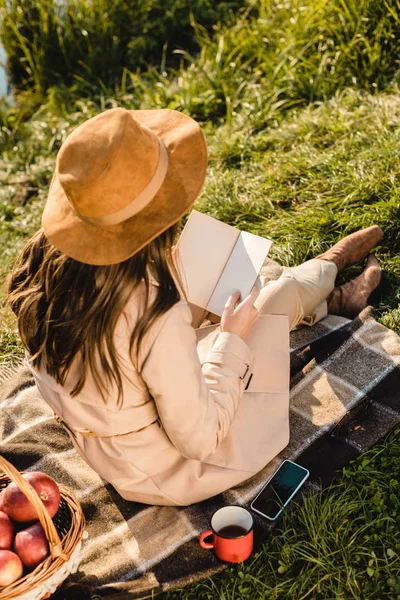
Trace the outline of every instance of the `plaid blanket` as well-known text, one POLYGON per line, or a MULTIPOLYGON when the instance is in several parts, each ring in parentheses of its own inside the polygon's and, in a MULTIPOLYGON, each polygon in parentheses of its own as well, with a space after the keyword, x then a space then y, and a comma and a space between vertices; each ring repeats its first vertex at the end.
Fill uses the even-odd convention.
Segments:
MULTIPOLYGON (((291 334, 291 402, 290 413, 291 435, 290 444, 259 474, 239 486, 209 500, 189 507, 153 507, 125 501, 87 466, 74 449, 65 431, 54 421, 52 412, 40 396, 25 365, 9 361, 0 368, 0 452, 19 469, 44 471, 74 491, 81 503, 87 520, 88 538, 84 541, 83 558, 79 572, 69 578, 78 586, 64 585, 57 597, 78 600, 96 593, 103 598, 143 598, 164 590, 183 586, 224 568, 211 552, 201 549, 198 544, 198 534, 209 526, 209 520, 214 510, 226 503, 248 504, 283 459, 291 458, 310 469, 311 475, 306 486, 314 488, 327 485, 342 466, 368 448, 400 421, 399 395, 400 383, 400 337, 376 322, 368 308, 358 317, 352 321, 331 315, 311 328, 305 328, 291 334)), ((261 544, 267 528, 266 524, 256 518, 256 544, 261 544)))

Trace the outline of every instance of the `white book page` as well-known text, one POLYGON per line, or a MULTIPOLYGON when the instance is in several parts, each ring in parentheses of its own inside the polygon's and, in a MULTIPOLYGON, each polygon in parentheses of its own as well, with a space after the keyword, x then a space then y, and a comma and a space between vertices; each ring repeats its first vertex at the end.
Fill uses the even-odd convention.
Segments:
POLYGON ((241 293, 240 301, 244 300, 246 296, 250 293, 272 244, 271 240, 247 232, 241 231, 231 255, 206 308, 212 313, 221 316, 229 296, 234 289, 239 289, 241 293))
POLYGON ((192 210, 179 239, 177 245, 179 254, 178 266, 187 295, 190 303, 205 309, 238 238, 240 234, 239 230, 218 220, 197 211, 192 210))

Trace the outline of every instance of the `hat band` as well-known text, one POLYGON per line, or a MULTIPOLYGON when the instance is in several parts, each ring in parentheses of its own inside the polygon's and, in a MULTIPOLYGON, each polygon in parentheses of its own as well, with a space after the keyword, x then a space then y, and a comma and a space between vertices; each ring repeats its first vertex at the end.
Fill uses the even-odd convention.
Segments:
POLYGON ((110 214, 97 217, 88 217, 77 213, 80 219, 90 224, 98 226, 108 226, 118 224, 128 219, 136 214, 146 207, 158 192, 166 176, 169 162, 167 149, 159 137, 158 139, 160 151, 158 165, 154 174, 150 182, 138 196, 122 209, 110 214))

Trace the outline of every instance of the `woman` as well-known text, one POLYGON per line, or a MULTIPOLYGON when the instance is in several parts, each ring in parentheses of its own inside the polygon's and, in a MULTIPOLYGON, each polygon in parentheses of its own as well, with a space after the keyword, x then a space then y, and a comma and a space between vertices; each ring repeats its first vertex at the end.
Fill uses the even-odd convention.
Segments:
POLYGON ((237 411, 251 374, 255 358, 246 341, 260 313, 287 313, 291 329, 303 324, 311 325, 331 311, 353 317, 365 306, 368 296, 380 281, 380 265, 370 254, 364 274, 348 284, 334 289, 337 271, 364 258, 379 241, 383 232, 377 225, 352 234, 315 259, 293 268, 285 268, 281 277, 253 290, 242 302, 236 292, 226 302, 216 341, 201 365, 192 317, 172 251, 180 232, 180 220, 196 200, 205 180, 207 161, 206 141, 198 124, 188 116, 172 110, 131 111, 116 107, 84 122, 67 137, 60 150, 42 219, 42 227, 26 244, 9 279, 9 303, 18 318, 19 329, 38 388, 68 432, 80 455, 127 500, 164 505, 185 505, 208 498, 252 476, 288 444, 288 434, 270 436, 275 423, 258 423, 251 404, 242 403, 243 411, 237 411), (255 424, 250 435, 245 426, 249 418, 255 424), (241 453, 245 442, 252 452, 241 453), (254 456, 250 465, 245 456, 254 456))

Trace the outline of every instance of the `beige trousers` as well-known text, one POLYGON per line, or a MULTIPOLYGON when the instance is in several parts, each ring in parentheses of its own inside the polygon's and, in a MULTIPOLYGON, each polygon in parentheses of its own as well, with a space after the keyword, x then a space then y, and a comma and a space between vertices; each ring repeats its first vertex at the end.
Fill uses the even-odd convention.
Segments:
POLYGON ((281 275, 277 280, 267 281, 261 275, 260 293, 254 304, 261 314, 285 314, 289 315, 290 331, 304 325, 310 326, 328 315, 326 299, 335 286, 335 281, 337 273, 337 268, 334 262, 317 259, 313 259, 295 267, 284 267, 281 275))
MULTIPOLYGON (((256 284, 261 291, 254 304, 261 314, 284 314, 289 315, 290 331, 305 325, 311 326, 328 315, 326 299, 335 286, 335 281, 337 273, 337 267, 333 262, 319 259, 312 259, 296 267, 283 267, 283 272, 277 280, 270 281, 261 275, 256 284)), ((205 317, 213 323, 220 323, 220 317, 211 313, 206 313, 200 310, 201 316, 196 316, 199 325, 205 317)))

